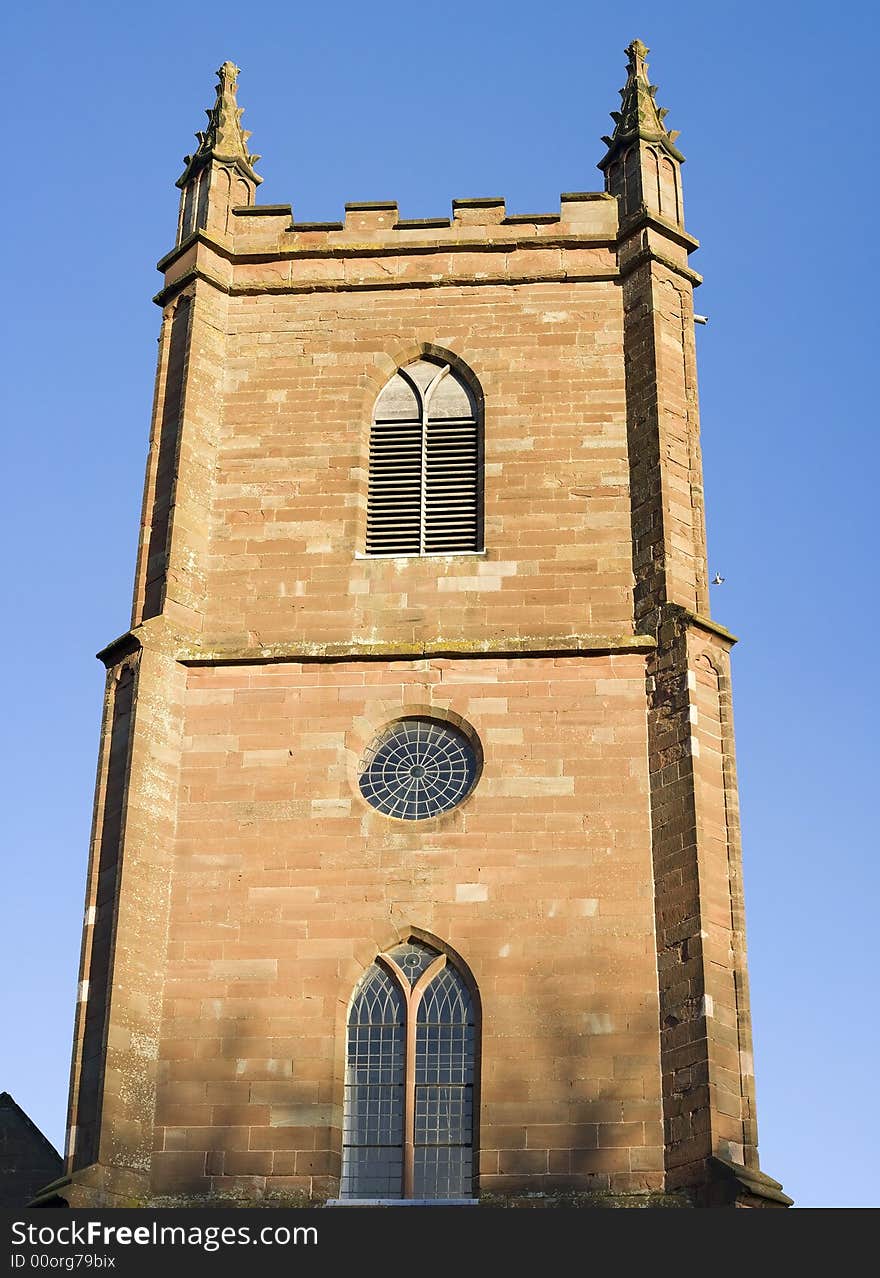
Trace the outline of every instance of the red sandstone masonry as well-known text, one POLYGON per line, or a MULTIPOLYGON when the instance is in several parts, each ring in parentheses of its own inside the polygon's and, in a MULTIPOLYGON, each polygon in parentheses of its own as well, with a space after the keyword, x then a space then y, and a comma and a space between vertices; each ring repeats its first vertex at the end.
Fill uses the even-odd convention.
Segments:
POLYGON ((548 1168, 553 1145, 595 1152, 564 1173, 569 1188, 606 1187, 637 1169, 646 1186, 661 1187, 663 1169, 643 1149, 661 1145, 649 844, 642 657, 333 664, 252 668, 243 688, 240 668, 194 668, 190 673, 170 943, 177 959, 167 981, 159 1113, 185 1114, 188 1102, 213 1115, 211 1125, 170 1124, 157 1139, 165 1152, 155 1190, 170 1192, 193 1148, 229 1158, 235 1150, 323 1149, 327 1174, 338 1174, 342 1071, 340 1019, 365 962, 412 926, 439 936, 468 958, 483 1001, 482 1153, 489 1187, 503 1190, 526 1170, 558 1187, 562 1173, 548 1168), (463 715, 480 734, 485 757, 481 783, 460 809, 412 828, 370 812, 357 793, 354 778, 364 737, 398 712, 401 702, 463 715), (542 744, 567 729, 572 747, 567 762, 542 744), (502 1115, 516 1104, 522 1125, 511 1129, 502 1115), (629 772, 628 786, 618 784, 621 760, 629 772), (442 675, 452 668, 458 677, 447 690, 442 675), (633 741, 643 764, 632 771, 633 741))
POLYGON ((642 137, 654 108, 639 42, 606 161, 607 194, 564 196, 558 215, 510 216, 501 200, 456 201, 452 218, 412 224, 390 203, 348 206, 342 224, 298 225, 288 206, 252 207, 257 182, 234 107, 235 67, 223 64, 217 111, 183 177, 179 244, 162 262, 164 319, 131 634, 105 650, 112 683, 128 662, 138 670, 127 765, 102 754, 82 975, 94 970, 94 1003, 85 988, 74 1061, 71 1113, 85 1115, 79 1146, 73 1133, 71 1206, 102 1206, 235 1195, 248 1201, 332 1198, 339 1190, 346 1012, 354 985, 377 954, 412 933, 457 953, 473 974, 482 1003, 476 1193, 687 1190, 710 1202, 719 1156, 757 1167, 727 635, 706 619, 707 591, 689 253, 697 244, 683 231, 679 156, 658 115, 653 136, 642 137), (423 356, 459 365, 481 389, 485 411, 485 551, 462 556, 385 559, 364 556, 369 432, 376 396, 400 366, 423 356), (483 773, 467 801, 445 816, 414 824, 386 820, 363 803, 357 785, 359 759, 378 730, 406 713, 465 721, 482 743, 483 773))

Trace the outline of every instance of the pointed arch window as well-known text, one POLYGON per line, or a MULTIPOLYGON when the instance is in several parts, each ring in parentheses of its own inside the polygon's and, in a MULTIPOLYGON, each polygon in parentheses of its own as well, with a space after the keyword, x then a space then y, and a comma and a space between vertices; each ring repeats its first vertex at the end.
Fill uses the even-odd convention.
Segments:
POLYGON ((482 425, 479 398, 451 366, 425 357, 400 369, 380 393, 375 406, 370 441, 366 550, 369 556, 440 555, 482 550, 482 425))
POLYGON ((377 958, 361 979, 355 991, 348 1018, 343 1133, 341 1197, 349 1199, 460 1199, 472 1196, 476 1020, 474 1004, 464 980, 444 954, 420 941, 410 939, 377 958))

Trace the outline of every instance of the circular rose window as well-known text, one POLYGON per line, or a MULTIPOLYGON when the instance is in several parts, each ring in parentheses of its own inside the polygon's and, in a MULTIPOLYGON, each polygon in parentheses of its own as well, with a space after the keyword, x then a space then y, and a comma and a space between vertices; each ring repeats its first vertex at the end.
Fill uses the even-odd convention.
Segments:
POLYGON ((406 718, 391 724, 371 743, 362 760, 359 781, 360 793, 372 807, 387 816, 408 820, 426 819, 450 810, 465 798, 475 784, 478 768, 476 750, 464 733, 448 724, 425 718, 406 718))

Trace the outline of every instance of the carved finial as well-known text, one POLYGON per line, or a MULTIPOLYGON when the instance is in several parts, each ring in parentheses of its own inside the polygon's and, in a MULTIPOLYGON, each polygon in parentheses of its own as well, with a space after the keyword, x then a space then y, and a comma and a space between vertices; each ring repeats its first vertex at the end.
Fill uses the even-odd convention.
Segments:
POLYGON ((641 74, 647 79, 647 66, 646 57, 650 50, 640 39, 633 40, 625 51, 628 56, 628 70, 631 76, 641 74))
POLYGON ((659 143, 680 163, 685 157, 674 147, 674 140, 679 134, 667 131, 663 122, 667 113, 666 108, 658 108, 655 101, 657 87, 649 82, 647 56, 649 49, 641 40, 636 39, 626 48, 628 77, 626 84, 621 91, 621 110, 610 113, 616 125, 612 136, 602 138, 609 149, 598 168, 605 169, 615 154, 626 147, 636 138, 659 143))
POLYGON ((251 134, 240 126, 243 109, 237 105, 236 94, 239 69, 232 61, 225 61, 217 72, 216 100, 212 108, 206 110, 209 126, 196 134, 199 145, 194 155, 183 157, 186 168, 177 185, 182 188, 192 177, 193 172, 215 160, 234 164, 258 185, 263 179, 254 172, 253 166, 261 156, 248 152, 246 143, 251 134))

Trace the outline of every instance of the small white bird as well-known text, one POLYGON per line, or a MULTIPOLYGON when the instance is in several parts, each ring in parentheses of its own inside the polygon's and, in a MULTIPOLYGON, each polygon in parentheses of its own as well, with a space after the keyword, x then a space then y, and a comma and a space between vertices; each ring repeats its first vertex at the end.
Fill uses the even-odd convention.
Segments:
POLYGON ((711 584, 716 585, 720 585, 724 583, 725 577, 716 572, 711 584))

